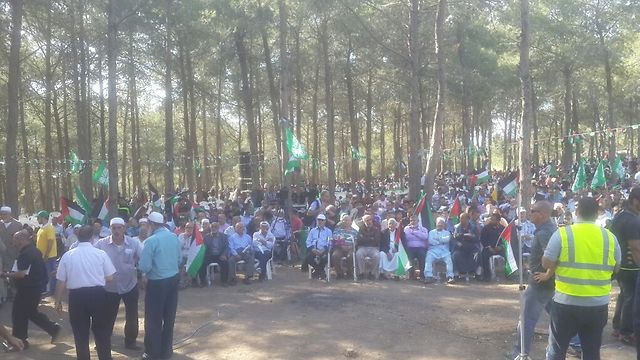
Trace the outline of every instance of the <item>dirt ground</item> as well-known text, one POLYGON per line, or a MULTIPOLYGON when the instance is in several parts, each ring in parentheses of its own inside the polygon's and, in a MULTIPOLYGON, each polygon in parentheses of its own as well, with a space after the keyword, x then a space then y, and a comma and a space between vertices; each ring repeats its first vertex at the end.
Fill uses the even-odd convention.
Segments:
MULTIPOLYGON (((224 288, 218 286, 217 276, 213 287, 181 290, 174 338, 176 359, 339 359, 346 358, 369 359, 506 359, 513 342, 518 314, 518 286, 504 282, 487 284, 423 285, 416 281, 365 281, 356 283, 345 280, 327 282, 309 279, 297 268, 279 266, 272 281, 224 288)), ((30 329, 32 348, 20 354, 0 354, 1 359, 66 359, 75 356, 73 341, 67 317, 59 319, 52 307, 53 303, 44 301, 43 311, 65 326, 59 342, 52 346, 46 334, 31 324, 30 329)), ((602 358, 618 360, 635 359, 635 351, 612 340, 610 321, 605 331, 602 358)), ((138 358, 141 354, 123 349, 123 309, 121 309, 112 341, 114 359, 138 358)), ((543 359, 548 321, 546 316, 539 322, 532 359, 543 359)), ((0 312, 0 322, 10 325, 10 307, 6 306, 0 312)), ((144 326, 141 314, 139 343, 142 344, 144 326)))

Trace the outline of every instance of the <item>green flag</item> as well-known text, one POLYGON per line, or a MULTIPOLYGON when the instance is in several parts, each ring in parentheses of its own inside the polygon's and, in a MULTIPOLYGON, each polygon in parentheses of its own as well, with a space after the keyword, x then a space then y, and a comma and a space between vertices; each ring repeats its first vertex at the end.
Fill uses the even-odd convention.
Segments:
POLYGON ((109 173, 107 168, 107 164, 105 160, 103 160, 99 165, 97 169, 93 175, 93 181, 103 186, 107 186, 108 188, 109 182, 109 173))
POLYGON ((620 157, 618 156, 617 155, 612 168, 613 173, 614 173, 618 176, 619 180, 623 180, 625 176, 625 170, 620 157))
POLYGON ((351 155, 353 160, 359 160, 363 159, 363 158, 360 153, 358 149, 353 146, 351 146, 351 155))
POLYGON ((70 154, 70 171, 73 173, 78 173, 82 172, 83 166, 83 162, 78 158, 77 154, 73 151, 71 151, 70 154))
POLYGON ((300 160, 292 155, 289 160, 286 167, 284 175, 288 175, 289 173, 293 173, 295 170, 295 168, 300 167, 300 160))
POLYGON ((585 188, 586 184, 586 175, 584 165, 584 160, 581 160, 575 179, 571 189, 572 189, 573 192, 577 192, 582 189, 585 188))
POLYGON ((549 177, 558 177, 558 173, 557 168, 555 164, 550 164, 549 167, 549 174, 548 172, 549 177))
POLYGON ((288 126, 286 129, 286 143, 288 151, 292 157, 294 157, 298 159, 307 160, 308 156, 305 149, 296 138, 293 133, 288 126))
POLYGON ((76 185, 75 188, 75 192, 77 200, 78 205, 85 211, 85 214, 91 214, 92 212, 92 208, 90 204, 80 188, 76 185))
POLYGON ((196 178, 201 176, 201 164, 199 160, 200 159, 196 159, 194 163, 195 171, 196 178))
POLYGON ((602 161, 600 161, 591 183, 591 189, 594 190, 601 187, 605 187, 606 185, 606 179, 604 170, 604 166, 602 161))

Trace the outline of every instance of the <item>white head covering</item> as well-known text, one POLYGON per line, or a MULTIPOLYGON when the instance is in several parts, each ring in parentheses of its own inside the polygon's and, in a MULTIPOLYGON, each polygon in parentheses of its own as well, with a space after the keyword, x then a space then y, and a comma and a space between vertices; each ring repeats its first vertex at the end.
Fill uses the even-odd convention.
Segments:
POLYGON ((125 225, 125 220, 119 217, 115 217, 110 220, 110 226, 117 225, 125 225))
POLYGON ((163 224, 165 223, 164 216, 158 212, 154 212, 156 211, 152 212, 148 215, 148 220, 151 222, 158 224, 163 224))
POLYGON ((0 207, 0 213, 6 213, 10 214, 12 213, 12 209, 8 206, 4 206, 0 207))

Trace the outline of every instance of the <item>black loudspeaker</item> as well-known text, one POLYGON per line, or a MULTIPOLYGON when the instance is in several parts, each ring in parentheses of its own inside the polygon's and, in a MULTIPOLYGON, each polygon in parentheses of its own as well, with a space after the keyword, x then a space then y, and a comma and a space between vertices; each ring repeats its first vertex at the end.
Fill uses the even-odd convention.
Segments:
POLYGON ((239 159, 240 178, 245 179, 249 179, 252 177, 251 164, 250 166, 251 161, 251 157, 249 152, 240 152, 239 159))

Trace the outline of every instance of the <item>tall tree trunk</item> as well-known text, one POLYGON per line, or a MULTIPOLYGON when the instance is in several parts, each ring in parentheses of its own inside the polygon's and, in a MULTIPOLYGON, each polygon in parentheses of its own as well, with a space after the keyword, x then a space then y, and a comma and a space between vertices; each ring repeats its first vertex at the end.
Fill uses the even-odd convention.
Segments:
MULTIPOLYGON (((51 59, 52 55, 51 26, 51 12, 47 11, 47 21, 45 33, 45 75, 45 86, 44 115, 45 143, 45 152, 48 156, 52 156, 53 152, 52 126, 52 92, 54 91, 52 63, 51 59)), ((45 176, 45 196, 42 200, 43 208, 51 210, 56 206, 52 198, 53 192, 53 176, 45 176)), ((54 162, 47 159, 44 164, 44 168, 47 174, 53 174, 55 166, 54 162)), ((51 7, 51 0, 49 4, 51 7)))
POLYGON ((394 179, 397 181, 401 179, 403 175, 402 158, 403 160, 402 153, 401 134, 402 114, 402 110, 401 103, 398 102, 395 112, 393 132, 394 163, 394 179))
MULTIPOLYGON (((278 89, 276 85, 275 77, 273 69, 271 51, 269 43, 269 38, 267 32, 267 28, 263 26, 261 33, 264 51, 265 65, 267 72, 267 76, 269 89, 269 93, 271 105, 271 110, 273 122, 274 136, 276 143, 276 151, 278 155, 281 155, 282 140, 280 126, 279 98, 278 89)), ((283 168, 283 160, 286 165, 287 159, 283 159, 279 157, 278 160, 278 167, 279 169, 283 168)), ((283 173, 278 174, 281 184, 283 180, 283 173)))
MULTIPOLYGON (((598 21, 597 27, 599 42, 602 52, 605 74, 607 98, 607 124, 609 129, 616 129, 616 120, 614 116, 614 112, 613 83, 610 52, 605 42, 604 30, 602 24, 598 21)), ((614 131, 609 135, 608 144, 608 159, 612 163, 616 156, 616 135, 614 131)))
POLYGON ((436 112, 433 127, 431 145, 426 171, 425 192, 426 196, 431 196, 434 190, 436 170, 442 155, 442 148, 439 140, 442 137, 445 118, 446 104, 446 70, 445 68, 446 58, 444 50, 444 22, 446 17, 447 7, 447 0, 439 0, 435 28, 435 40, 437 65, 438 93, 436 112))
POLYGON ((23 8, 23 0, 11 0, 11 24, 10 45, 8 73, 8 116, 6 126, 5 161, 6 161, 5 172, 5 203, 13 209, 17 215, 21 213, 19 205, 18 190, 18 164, 17 141, 17 133, 20 115, 19 111, 21 80, 21 62, 20 55, 23 8))
MULTIPOLYGON (((575 132, 579 133, 579 113, 578 109, 579 105, 577 97, 575 90, 572 95, 572 127, 575 132)), ((579 163, 581 159, 582 153, 582 139, 574 141, 575 151, 575 158, 577 163, 579 163)))
POLYGON ((53 112, 53 117, 55 121, 57 145, 58 149, 57 153, 58 159, 62 160, 62 164, 59 164, 58 171, 60 175, 58 177, 59 184, 61 188, 61 192, 62 196, 69 197, 69 189, 68 184, 65 180, 64 174, 68 172, 68 152, 65 148, 65 144, 61 118, 58 103, 58 93, 54 91, 52 100, 53 112))
POLYGON ((311 109, 312 117, 313 145, 312 170, 312 183, 317 184, 319 183, 319 169, 320 165, 319 142, 318 117, 318 97, 320 78, 319 79, 320 65, 320 61, 316 58, 315 64, 314 79, 313 83, 312 106, 312 111, 311 109))
MULTIPOLYGON (((65 166, 69 167, 68 158, 69 160, 70 150, 69 123, 69 113, 68 108, 69 98, 67 90, 67 83, 66 78, 63 78, 62 84, 63 102, 63 126, 65 149, 65 158, 68 162, 65 162, 65 166)), ((65 182, 67 189, 66 196, 69 197, 71 196, 71 174, 69 171, 65 171, 66 175, 65 182)), ((63 74, 66 74, 66 70, 63 64, 63 74)), ((73 69, 77 68, 75 65, 73 69)))
MULTIPOLYGON (((189 93, 190 115, 190 138, 191 156, 194 163, 199 163, 199 158, 196 121, 197 107, 195 93, 195 77, 190 50, 185 51, 186 66, 187 84, 189 93)), ((202 171, 200 165, 199 174, 195 174, 195 184, 194 195, 202 189, 202 171)))
POLYGON ((410 20, 409 31, 409 61, 411 73, 410 80, 410 117, 408 125, 412 131, 408 131, 408 149, 409 199, 417 199, 421 184, 422 170, 422 149, 420 137, 420 114, 421 110, 420 99, 421 101, 419 82, 420 84, 420 72, 421 62, 420 58, 421 48, 420 30, 421 4, 421 0, 411 0, 410 20))
POLYGON ((172 33, 170 17, 173 11, 173 0, 166 0, 165 5, 165 36, 164 63, 165 67, 164 80, 164 84, 165 96, 164 100, 165 122, 165 158, 164 171, 165 193, 172 193, 174 190, 174 175, 173 170, 175 165, 174 150, 174 139, 173 108, 173 101, 172 97, 173 93, 172 80, 172 33))
POLYGON ((326 121, 327 147, 327 152, 328 184, 330 193, 333 196, 335 192, 336 180, 334 130, 334 110, 333 95, 332 72, 329 54, 329 48, 328 19, 325 19, 322 24, 320 33, 322 48, 322 55, 324 64, 325 80, 325 98, 327 122, 326 121))
POLYGON ((295 33, 295 49, 296 55, 295 62, 296 94, 296 135, 298 139, 302 139, 302 128, 303 106, 303 101, 304 87, 303 74, 301 62, 300 43, 300 28, 298 28, 295 33))
POLYGON ((238 29, 235 33, 235 42, 240 68, 240 76, 242 84, 242 89, 241 93, 244 104, 245 118, 247 125, 247 130, 250 153, 251 153, 250 160, 252 186, 260 186, 257 156, 258 155, 257 136, 254 113, 252 88, 249 81, 249 65, 248 63, 250 54, 248 54, 245 44, 245 38, 246 34, 244 29, 238 29))
POLYGON ((131 95, 128 91, 126 99, 123 120, 122 152, 122 156, 119 160, 121 161, 121 172, 120 181, 121 181, 119 190, 121 197, 126 197, 128 193, 127 184, 127 160, 128 162, 127 153, 130 149, 127 145, 127 136, 123 135, 127 133, 127 131, 130 121, 130 99, 131 95))
POLYGON ((379 114, 380 122, 380 140, 379 138, 380 144, 380 176, 385 177, 383 178, 388 178, 386 171, 386 143, 385 138, 386 134, 384 113, 379 114))
POLYGON ((372 151, 373 145, 372 140, 373 124, 373 114, 372 116, 373 108, 373 76, 371 68, 368 73, 367 87, 366 106, 366 116, 365 147, 366 151, 365 156, 366 156, 365 163, 365 176, 366 182, 368 187, 371 188, 372 184, 372 151))
POLYGON ((201 100, 202 101, 201 108, 202 136, 202 145, 203 149, 202 153, 203 159, 203 167, 204 171, 203 173, 204 177, 202 183, 202 189, 206 191, 210 190, 211 182, 211 168, 209 148, 208 141, 209 135, 207 131, 207 103, 204 91, 203 90, 201 100))
POLYGON ((183 173, 186 178, 187 186, 192 192, 194 189, 193 154, 193 150, 191 144, 189 109, 188 98, 188 88, 185 55, 185 50, 182 44, 179 47, 179 60, 180 66, 179 71, 182 88, 181 92, 183 109, 182 116, 183 114, 183 123, 184 135, 183 139, 184 143, 184 149, 183 156, 184 160, 183 165, 183 173))
MULTIPOLYGON (((35 212, 34 203, 33 190, 31 176, 31 166, 29 161, 26 161, 24 165, 24 189, 25 193, 24 200, 24 207, 27 214, 32 214, 35 212)), ((23 153, 23 157, 28 160, 30 159, 29 149, 28 142, 28 136, 25 123, 24 100, 20 100, 20 114, 21 140, 23 153)))
POLYGON ((74 79, 76 90, 76 107, 77 117, 76 122, 78 149, 78 156, 83 160, 87 161, 87 165, 84 171, 81 172, 79 177, 80 187, 85 195, 90 198, 93 198, 92 173, 91 129, 88 116, 89 112, 87 89, 88 66, 87 51, 87 46, 85 40, 85 12, 86 0, 78 0, 79 6, 77 17, 78 25, 74 36, 77 37, 77 50, 79 58, 74 63, 76 67, 79 65, 78 79, 74 79))
MULTIPOLYGON (((353 52, 351 38, 349 38, 345 64, 345 74, 349 120, 350 128, 350 144, 356 151, 359 150, 359 129, 356 112, 353 86, 352 63, 351 59, 353 52)), ((352 156, 351 157, 351 177, 352 191, 355 191, 356 182, 359 180, 359 160, 352 156)))
POLYGON ((139 131, 139 116, 136 77, 136 68, 134 54, 134 40, 135 28, 133 24, 129 27, 128 41, 129 39, 128 50, 128 63, 129 77, 128 81, 130 97, 131 123, 132 121, 131 130, 132 166, 132 173, 133 191, 138 192, 142 192, 141 157, 141 153, 138 140, 140 136, 139 131))
POLYGON ((118 56, 118 21, 116 13, 117 9, 116 0, 109 0, 108 7, 108 22, 107 45, 108 89, 108 156, 109 183, 108 196, 110 200, 109 205, 109 213, 110 217, 117 216, 118 203, 119 197, 117 156, 117 144, 118 140, 117 131, 117 120, 118 114, 117 107, 118 103, 117 96, 117 65, 116 61, 118 56))
POLYGON ((103 66, 102 53, 98 57, 97 70, 98 74, 99 94, 99 106, 100 112, 99 119, 100 147, 100 156, 101 160, 106 160, 107 156, 107 152, 106 148, 107 146, 106 125, 105 127, 106 112, 104 91, 103 80, 103 66))
POLYGON ((529 39, 530 35, 529 24, 529 0, 520 0, 521 18, 520 60, 519 69, 519 75, 521 83, 522 94, 521 133, 520 152, 519 156, 520 180, 519 191, 520 197, 519 206, 529 205, 532 193, 531 184, 530 159, 530 138, 532 105, 531 102, 531 80, 529 70, 529 39))
POLYGON ((563 146, 562 159, 562 167, 565 173, 569 173, 572 165, 572 160, 573 156, 572 151, 572 145, 570 141, 570 138, 572 134, 572 125, 571 127, 572 117, 571 103, 572 97, 572 82, 571 84, 572 71, 570 65, 566 64, 562 71, 564 83, 564 129, 562 142, 563 146))
POLYGON ((537 100, 534 83, 532 79, 531 91, 532 113, 532 118, 531 120, 533 132, 533 162, 537 167, 540 163, 540 153, 539 155, 540 148, 538 138, 539 140, 539 134, 537 112, 537 100))
POLYGON ((461 133, 462 137, 462 145, 463 149, 462 154, 462 172, 467 175, 473 166, 473 156, 470 150, 472 128, 470 119, 471 103, 471 99, 469 79, 467 66, 465 60, 465 48, 464 43, 465 31, 464 24, 460 23, 458 25, 456 34, 458 46, 458 59, 460 63, 462 75, 462 129, 461 133))
MULTIPOLYGON (((288 15, 285 0, 278 0, 279 10, 279 40, 281 67, 280 72, 280 114, 287 114, 290 109, 289 58, 287 45, 288 25, 288 15)), ((287 188, 287 198, 284 205, 285 211, 290 221, 291 207, 291 192, 289 188, 290 181, 287 176, 284 176, 284 181, 283 185, 286 190, 287 188)), ((283 145, 282 148, 281 158, 285 161, 289 156, 287 147, 283 145)), ((281 167, 279 172, 284 173, 284 168, 281 167)), ((286 134, 282 133, 282 137, 284 138, 286 134)))

